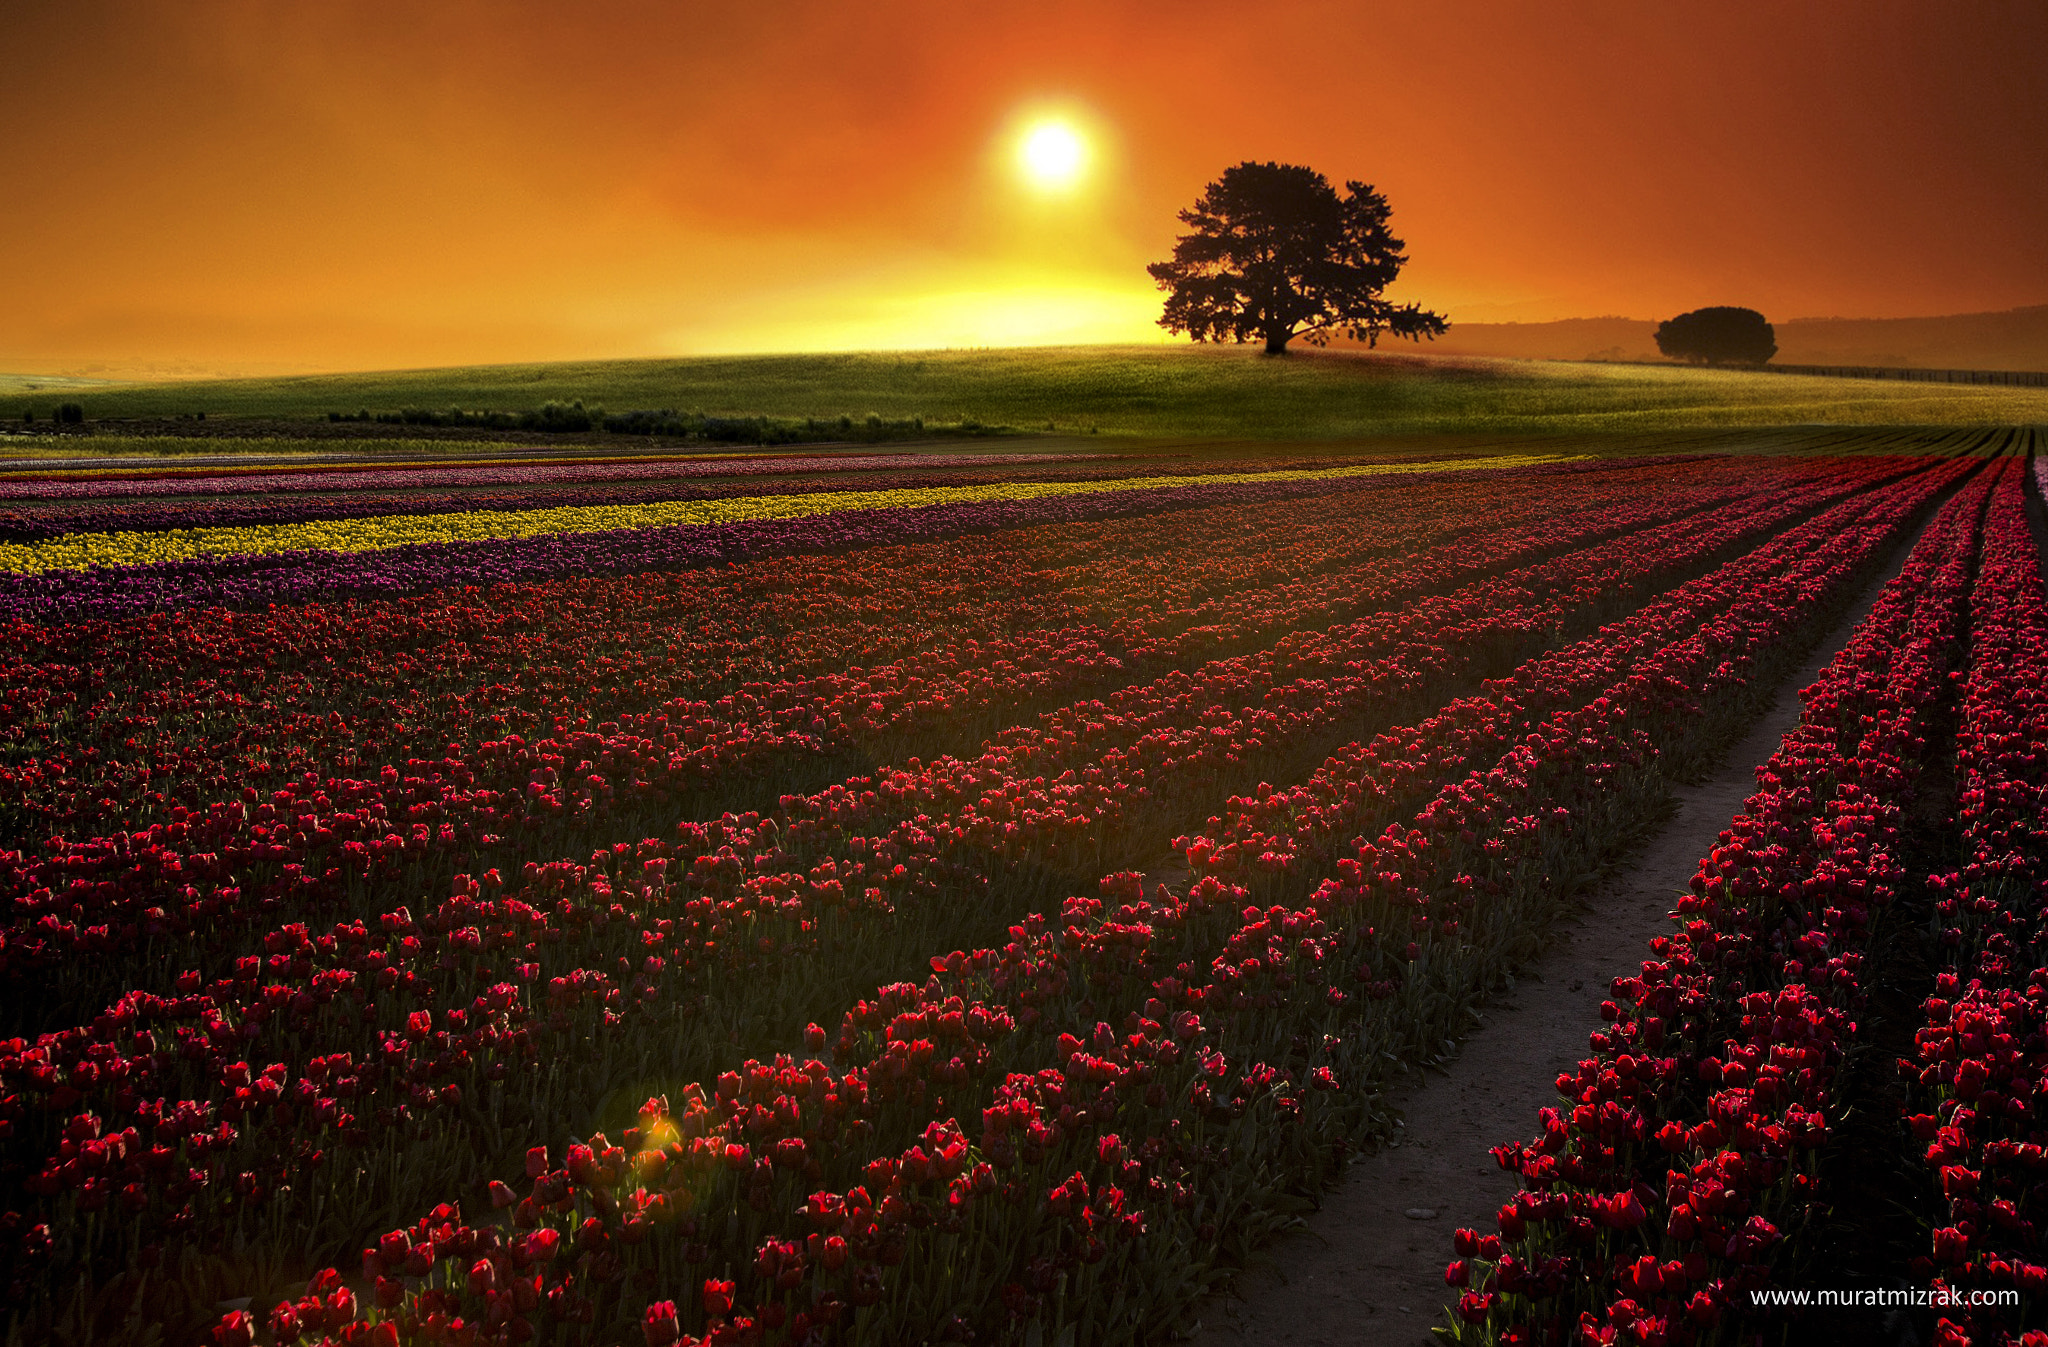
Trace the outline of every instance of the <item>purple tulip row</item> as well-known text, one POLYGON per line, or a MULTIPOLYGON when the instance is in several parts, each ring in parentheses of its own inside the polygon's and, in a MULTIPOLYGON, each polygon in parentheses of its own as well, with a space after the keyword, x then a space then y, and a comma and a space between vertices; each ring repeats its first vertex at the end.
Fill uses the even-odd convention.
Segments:
POLYGON ((1269 502, 1356 489, 1355 479, 1336 478, 1158 488, 1020 501, 843 511, 812 517, 406 546, 365 553, 306 551, 0 578, 0 620, 45 621, 119 617, 141 612, 198 606, 251 607, 318 601, 352 595, 395 595, 448 586, 532 581, 570 576, 690 570, 769 555, 833 553, 873 546, 922 542, 1008 528, 1132 516, 1207 506, 1269 502))
POLYGON ((739 459, 666 459, 657 461, 516 463, 494 466, 360 468, 143 477, 60 479, 14 477, 0 481, 0 500, 100 499, 151 496, 201 496, 315 490, 438 488, 471 485, 487 486, 787 475, 794 471, 860 471, 1008 466, 1097 458, 1101 455, 1035 454, 960 454, 816 455, 739 459))
MULTIPOLYGON (((668 501, 721 499, 762 493, 763 485, 753 479, 687 484, 674 481, 544 485, 521 488, 294 493, 230 498, 121 498, 22 503, 0 511, 0 541, 31 542, 87 532, 154 532, 181 529, 261 526, 340 519, 423 515, 470 510, 510 511, 566 507, 634 505, 668 501)), ((1021 481, 1086 481, 1131 475, 1129 464, 1108 467, 968 470, 888 475, 887 489, 902 490, 1021 481)), ((804 494, 874 490, 877 480, 865 475, 830 473, 786 478, 773 482, 772 491, 804 494)), ((1207 465, 1146 468, 1147 475, 1176 475, 1214 469, 1207 465)))

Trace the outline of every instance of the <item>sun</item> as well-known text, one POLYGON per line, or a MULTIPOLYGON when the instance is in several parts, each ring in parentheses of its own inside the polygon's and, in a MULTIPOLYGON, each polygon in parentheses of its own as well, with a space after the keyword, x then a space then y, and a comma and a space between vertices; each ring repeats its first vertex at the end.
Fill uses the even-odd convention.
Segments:
POLYGON ((1087 167, 1088 147, 1083 137, 1070 123, 1060 120, 1044 120, 1029 126, 1018 143, 1017 166, 1028 184, 1043 190, 1057 191, 1071 187, 1078 181, 1087 167))

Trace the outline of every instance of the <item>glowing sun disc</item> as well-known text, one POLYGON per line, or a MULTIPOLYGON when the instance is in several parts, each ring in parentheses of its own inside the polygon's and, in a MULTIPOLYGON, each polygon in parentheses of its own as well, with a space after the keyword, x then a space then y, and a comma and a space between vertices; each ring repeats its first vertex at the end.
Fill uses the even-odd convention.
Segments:
POLYGON ((1026 178, 1035 185, 1046 188, 1062 188, 1070 185, 1078 179, 1085 164, 1086 146, 1079 134, 1070 126, 1061 122, 1043 122, 1029 130, 1020 142, 1019 163, 1026 178))

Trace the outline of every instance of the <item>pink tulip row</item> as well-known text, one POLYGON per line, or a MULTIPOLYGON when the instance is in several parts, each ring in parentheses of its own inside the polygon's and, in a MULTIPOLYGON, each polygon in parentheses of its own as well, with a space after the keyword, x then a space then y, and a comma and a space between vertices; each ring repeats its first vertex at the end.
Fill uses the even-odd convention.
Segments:
MULTIPOLYGON (((1360 565, 1469 534, 1489 515, 1525 525, 1555 513, 1635 503, 1649 482, 1682 473, 1703 508, 1778 484, 1685 465, 1542 478, 1526 474, 1347 492, 1316 501, 1031 530, 846 556, 753 563, 708 573, 502 588, 493 592, 244 613, 210 612, 16 630, 16 661, 0 664, 0 689, 17 741, 49 744, 0 776, 23 812, 21 832, 89 835, 230 799, 241 786, 294 790, 309 771, 322 783, 443 758, 450 743, 550 736, 655 713, 671 700, 705 704, 801 678, 977 642, 984 654, 1017 634, 1069 630, 1122 656, 1182 660, 1224 653, 1223 640, 1256 616, 1268 624, 1296 602, 1306 624, 1342 605, 1347 575, 1360 565)), ((1805 473, 1770 474, 1795 489, 1805 473)))
MULTIPOLYGON (((679 1123, 655 1100, 619 1148, 571 1149, 560 1172, 542 1149, 529 1163, 532 1192, 502 1191, 513 1246, 474 1225, 392 1232, 365 1256, 405 1337, 472 1332, 475 1341, 514 1341, 540 1324, 613 1322, 637 1300, 649 1342, 773 1335, 795 1342, 869 1308, 925 1334, 1009 1319, 1058 1318, 1127 1284, 1215 1243, 1214 1221, 1273 1182, 1263 1156, 1292 1135, 1327 1138, 1344 1063, 1364 1070, 1377 1053, 1302 1028, 1343 1028, 1345 1016, 1394 1005, 1392 973, 1426 994, 1432 966, 1456 960, 1463 915, 1497 944, 1513 940, 1518 923, 1471 907, 1535 876, 1564 849, 1612 840, 1653 752, 1640 722, 1674 734, 1698 722, 1671 685, 1687 675, 1710 700, 1735 694, 1725 657, 1788 638, 1828 585, 1780 594, 1774 628, 1753 616, 1673 645, 1657 676, 1554 719, 1491 772, 1476 772, 1423 814, 1423 831, 1394 831, 1303 907, 1239 910, 1246 893, 1203 877, 1181 898, 1144 899, 1134 874, 1103 881, 1111 902, 1069 900, 1058 923, 1027 919, 1006 949, 934 958, 928 983, 890 987, 846 1016, 833 1054, 838 1067, 753 1064, 710 1089, 690 1087, 679 1123), (854 1188, 804 1191, 861 1158, 863 1140, 908 1132, 917 1140, 892 1158, 867 1161, 854 1188), (984 1102, 980 1150, 956 1122, 962 1091, 984 1102), (537 1242, 563 1249, 574 1231, 578 1264, 531 1257, 537 1242), (809 1231, 777 1231, 771 1216, 801 1202, 809 1231), (507 1265, 531 1290, 508 1298, 496 1293, 507 1265), (1359 917, 1398 921, 1399 934, 1377 940, 1359 917), (1125 1007, 1123 1030, 1090 1021, 1125 1007), (965 1286, 944 1269, 974 1268, 965 1286), (1214 980, 1191 986, 1190 967, 1214 980)), ((1404 1044, 1416 1029, 1393 1014, 1359 1032, 1361 1042, 1404 1044)), ((1882 529, 1838 555, 1833 588, 1883 541, 1882 529)), ((1121 1313, 1171 1313, 1177 1302, 1157 1288, 1121 1313)))
MULTIPOLYGON (((601 865, 530 867, 520 897, 497 894, 493 875, 457 894, 414 926, 408 914, 387 913, 374 930, 359 921, 320 936, 288 926, 234 979, 183 979, 176 999, 136 993, 105 1013, 89 1031, 46 1037, 10 1061, 15 1077, 76 1119, 100 1159, 74 1165, 61 1149, 40 1184, 77 1207, 128 1204, 146 1229, 243 1227, 246 1233, 289 1208, 271 1200, 323 1161, 323 1136, 349 1149, 389 1143, 416 1126, 425 1109, 458 1110, 509 1094, 542 1042, 608 1039, 604 1054, 641 1050, 627 1077, 646 1071, 648 1046, 617 1043, 628 1019, 696 1010, 707 978, 758 977, 782 943, 786 952, 818 948, 837 932, 862 940, 883 908, 925 890, 934 893, 927 818, 895 829, 889 836, 845 838, 840 859, 789 871, 772 821, 732 820, 696 829, 680 850, 657 842, 615 849, 601 865), (156 1147, 188 1152, 162 1185, 148 1182, 153 1171, 143 1162, 126 1157, 153 1133, 156 1147), (231 1092, 205 1090, 172 1107, 150 1097, 172 1082, 223 1081, 231 1092), (260 1041, 301 1065, 265 1073, 239 1065, 260 1041), (547 980, 547 1006, 528 1004, 519 983, 537 978, 543 960, 564 972, 547 980), (214 1137, 212 1169, 189 1164, 192 1137, 214 1137), (124 1165, 143 1164, 143 1174, 115 1183, 124 1165), (145 1052, 106 1051, 124 1038, 145 1052), (734 929, 753 928, 748 942, 732 943, 734 929), (380 1045, 370 1055, 356 1051, 366 1039, 380 1045)), ((1512 579, 1581 605, 1630 573, 1614 569, 1626 547, 1597 548, 1591 558, 1569 555, 1512 579)), ((1482 630, 1545 630, 1570 608, 1556 603, 1480 618, 1515 589, 1477 586, 1469 597, 1429 601, 1440 641, 1446 617, 1482 630)), ((1195 775, 1207 774, 1212 758, 1246 736, 1210 712, 1183 755, 1195 775)), ((1407 657, 1396 653, 1361 675, 1362 691, 1386 680, 1407 657)), ((1373 647, 1330 645, 1325 661, 1353 661, 1373 647)), ((616 1062, 592 1059, 588 1074, 611 1079, 616 1062)), ((1220 671, 1229 688, 1243 695, 1242 669, 1220 671)), ((1042 840, 1055 841, 1067 818, 1036 828, 1042 840)), ((1369 642, 1379 629, 1367 623, 1348 633, 1369 642)), ((933 798, 905 776, 912 799, 933 798)), ((1417 630, 1416 619, 1394 623, 1394 631, 1417 630)))
POLYGON ((1863 947, 1907 878, 1898 855, 1898 825, 1927 765, 1922 756, 1949 703, 1947 662, 1960 637, 1982 509, 1996 468, 1969 484, 1945 507, 1843 652, 1805 694, 1802 721, 1759 774, 1760 786, 1679 900, 1675 934, 1655 940, 1639 976, 1618 978, 1590 1057, 1557 1081, 1564 1105, 1543 1110, 1541 1136, 1494 1151, 1525 1187, 1498 1215, 1499 1234, 1459 1231, 1447 1281, 1464 1292, 1458 1306, 1462 1342, 1694 1343, 1720 1341, 1738 1329, 1787 1251, 1786 1234, 1804 1227, 1823 1198, 1814 1159, 1838 1113, 1837 1083, 1862 991, 1863 947))
POLYGON ((1932 877, 1944 960, 1911 1056, 1898 1062, 1914 1088, 1906 1113, 1910 1150, 1925 1161, 1927 1187, 1944 1219, 1914 1271, 1942 1298, 1976 1291, 2016 1290, 2024 1297, 2018 1307, 1949 1310, 1936 1321, 1936 1341, 1955 1346, 2023 1341, 2014 1326, 2039 1322, 2048 1302, 2048 1260, 2040 1245, 2040 1173, 2048 1164, 2048 1130, 2041 1118, 2044 1075, 2048 1075, 2048 981, 2039 925, 2048 891, 2048 631, 2039 554, 2026 517, 2021 479, 2009 473, 1992 496, 1979 572, 1971 594, 1971 657, 1957 729, 1956 817, 1961 826, 1955 867, 1932 877))
MULTIPOLYGON (((375 818, 456 825, 469 843, 494 820, 466 821, 462 804, 451 807, 447 794, 464 788, 492 792, 482 807, 490 814, 506 792, 515 813, 521 810, 536 768, 552 786, 541 793, 560 805, 564 796, 574 797, 570 808, 589 810, 598 794, 582 779, 559 780, 579 759, 609 757, 616 740, 630 761, 604 764, 605 774, 627 786, 643 774, 661 779, 674 756, 683 758, 673 775, 684 784, 733 768, 733 753, 823 750, 828 715, 877 732, 905 719, 906 692, 946 706, 989 700, 989 685, 1028 696, 1052 686, 1085 687, 1115 673, 1121 661, 1087 644, 1111 643, 1127 661, 1143 657, 1143 642, 1169 639, 1184 628, 1169 621, 1147 629, 1078 627, 1071 636, 1029 631, 1046 612, 1045 590, 1011 601, 1017 611, 997 616, 1026 630, 1019 636, 1001 632, 906 656, 889 666, 749 686, 712 702, 671 699, 655 713, 626 714, 599 733, 588 713, 569 723, 558 713, 532 744, 516 734, 489 741, 469 753, 387 768, 383 782, 333 778, 279 782, 267 801, 249 801, 246 787, 195 815, 183 805, 171 805, 167 823, 127 834, 52 843, 41 858, 20 857, 14 891, 19 895, 41 888, 41 871, 55 866, 73 891, 123 854, 165 844, 183 852, 238 853, 254 848, 256 861, 332 864, 336 857, 322 855, 368 835, 375 818), (284 828, 286 842, 301 831, 317 841, 279 853, 278 821, 311 820, 284 828), (1073 657, 1074 670, 1046 661, 1048 648, 1073 657), (653 747, 660 762, 638 762, 653 747), (476 781, 480 758, 486 780, 476 781)), ((332 714, 314 718, 314 725, 278 724, 215 741, 209 730, 250 708, 244 695, 223 699, 201 687, 183 695, 201 709, 190 726, 202 758, 191 771, 242 767, 227 757, 275 757, 281 738, 300 748, 332 714)), ((1358 537, 1354 526, 1338 531, 1310 520, 1296 533, 1305 545, 1280 551, 1298 569, 1264 573, 1274 577, 1323 570, 1338 547, 1400 554, 1403 544, 1389 528, 1358 537)), ((1210 584, 1248 583, 1244 567, 1230 565, 1227 553, 1206 568, 1186 565, 1193 558, 1170 547, 1168 557, 1182 573, 1206 574, 1210 584)), ((1114 603, 1118 587, 1084 558, 1078 573, 1060 579, 1052 594, 1093 582, 1114 603)), ((28 778, 78 771, 60 757, 29 761, 12 785, 33 787, 28 778)), ((74 796, 107 791, 127 795, 104 774, 65 781, 74 796)), ((1247 638, 1257 640, 1296 594, 1284 591, 1263 605, 1265 627, 1247 625, 1247 638)), ((166 744, 150 743, 142 785, 165 774, 166 744)), ((417 661, 402 657, 386 677, 421 679, 417 661)), ((1161 589, 1152 568, 1127 566, 1150 592, 1161 589)), ((1453 508, 1429 522, 1448 530, 1461 515, 1453 508)), ((533 651, 521 642, 504 652, 513 659, 533 651)), ((231 777, 246 782, 250 772, 235 769, 231 777)), ((500 696, 513 691, 500 684, 488 689, 500 696)), ((487 670, 481 678, 519 675, 487 670)), ((373 835, 387 844, 388 825, 373 835)), ((453 723, 442 734, 460 733, 453 723)), ((711 639, 732 635, 712 630, 711 639)))
MULTIPOLYGON (((688 860, 717 848, 720 831, 715 825, 708 833, 703 828, 696 829, 693 834, 698 839, 695 848, 686 845, 682 858, 688 860)), ((938 795, 930 788, 919 788, 912 778, 897 774, 911 784, 899 785, 898 792, 905 795, 912 804, 932 804, 938 802, 938 795)), ((1464 612, 1496 592, 1485 588, 1479 591, 1457 611, 1464 612)), ((814 816, 830 812, 813 805, 804 812, 814 816)), ((160 867, 167 867, 176 862, 172 860, 160 862, 160 867)), ((743 829, 747 825, 743 822, 728 820, 743 829)), ((1148 727, 1141 725, 1136 727, 1141 734, 1148 727)), ((1550 569, 1556 569, 1564 563, 1555 563, 1550 569)))
MULTIPOLYGON (((1343 601, 1345 571, 1470 532, 1485 508, 1528 523, 1560 509, 1629 503, 1640 483, 1563 492, 1563 501, 1475 482, 1446 483, 1440 493, 1350 492, 1323 502, 1245 511, 1241 521, 1200 510, 1176 521, 1028 530, 1007 537, 734 568, 674 584, 660 576, 446 598, 110 623, 18 632, 23 659, 0 672, 18 741, 62 743, 25 756, 0 778, 18 803, 20 832, 92 835, 233 799, 243 785, 269 792, 375 774, 380 765, 435 764, 454 742, 546 738, 740 695, 799 700, 783 683, 908 657, 996 660, 1016 635, 1068 630, 1126 658, 1184 659, 1209 654, 1256 613, 1269 626, 1291 601, 1328 608, 1343 601)), ((1724 494, 1745 489, 1724 476, 1724 494)))
MULTIPOLYGON (((575 839, 647 831, 668 804, 713 779, 796 754, 822 758, 942 725, 993 733, 1020 701, 1118 675, 1121 663, 1088 641, 1012 639, 1006 652, 1029 664, 962 657, 949 669, 916 659, 895 670, 787 684, 750 698, 753 724, 734 699, 695 711, 675 703, 658 715, 535 743, 491 741, 466 761, 451 755, 408 776, 386 767, 379 782, 332 780, 214 806, 204 814, 113 837, 51 842, 39 857, 15 859, 5 885, 16 897, 0 968, 75 980, 96 975, 71 957, 80 951, 102 956, 148 939, 169 959, 240 911, 312 918, 394 881, 431 892, 460 867, 511 866, 575 839), (889 680, 912 691, 891 710, 889 680)), ((1167 785, 1145 773, 1190 779, 1230 741, 1210 709, 1253 705, 1273 688, 1290 687, 1296 730, 1333 720, 1349 706, 1341 687, 1302 677, 1337 670, 1364 650, 1394 648, 1408 628, 1427 631, 1477 619, 1510 592, 1481 583, 1452 612, 1435 599, 1391 632, 1378 617, 1340 630, 1341 640, 1296 633, 1282 647, 1138 685, 1007 732, 981 758, 877 777, 865 805, 854 803, 863 781, 784 804, 801 846, 815 850, 817 830, 881 829, 912 813, 975 809, 962 828, 980 845, 1050 840, 1017 811, 1034 809, 1014 783, 1092 769, 1099 775, 1045 795, 1063 817, 1091 808, 1087 832, 1100 838, 1119 794, 1144 801, 1167 785), (1139 754, 1122 773, 1104 754, 1139 754)), ((1353 569, 1336 604, 1371 609, 1487 569, 1459 542, 1353 569)), ((1581 522, 1573 534, 1570 517, 1496 535, 1486 560, 1497 564, 1661 519, 1678 507, 1662 499, 1581 522)), ((1684 523, 1645 535, 1651 556, 1684 538, 1693 556, 1742 532, 1768 528, 1820 499, 1799 494, 1790 502, 1730 515, 1719 532, 1684 523)), ((1614 560, 1643 543, 1618 543, 1536 573, 1561 586, 1569 565, 1583 600, 1615 591, 1614 560)), ((1277 603, 1250 616, 1233 644, 1255 644, 1304 608, 1277 603)), ((1386 692, 1371 680, 1345 675, 1352 699, 1386 692)), ((999 654, 969 645, 939 658, 999 654)), ((1278 725, 1252 742, 1281 743, 1278 725)), ((1487 631, 1530 630, 1493 620, 1487 631)))
POLYGON ((1383 811, 1386 800, 1400 796, 1406 776, 1440 762, 1442 753, 1498 752, 1527 725, 1558 709, 1579 704, 1593 690, 1623 676, 1636 662, 1696 627, 1713 611, 1745 603, 1771 603, 1776 589, 1829 568, 1827 553, 1864 555, 1864 537, 1889 537, 1953 476, 1953 469, 1881 492, 1873 489, 1821 514, 1740 559, 1653 601, 1595 636, 1530 662, 1508 679, 1489 682, 1483 695, 1454 702, 1439 719, 1340 749, 1309 781, 1289 789, 1230 799, 1225 815, 1210 820, 1207 837, 1175 843, 1194 873, 1291 875, 1323 873, 1337 850, 1383 811))
MULTIPOLYGON (((1172 1266, 1206 1240, 1242 1183, 1227 1158, 1269 1145, 1339 1086, 1328 1035, 1296 1067, 1228 1056, 1222 1024, 1241 1037, 1265 1038, 1278 1011, 1329 1019, 1356 993, 1347 969, 1361 942, 1336 937, 1316 912, 1273 909, 1228 935, 1215 986, 1184 987, 1176 976, 1130 984, 1125 973, 1194 952, 1145 948, 1213 914, 1228 919, 1246 895, 1207 878, 1182 898, 1139 899, 1136 875, 1105 880, 1112 902, 1069 900, 1058 923, 1030 917, 1007 948, 935 958, 927 984, 891 986, 847 1015, 829 1070, 818 1062, 751 1063, 708 1088, 688 1087, 678 1116, 653 1099, 616 1148, 601 1136, 569 1149, 558 1171, 545 1146, 529 1153, 529 1192, 493 1186, 511 1230, 440 1217, 384 1235, 363 1259, 403 1340, 472 1333, 471 1341, 516 1341, 542 1327, 615 1324, 638 1303, 647 1340, 806 1340, 866 1311, 920 1335, 1008 1319, 1054 1318, 1101 1302, 1119 1284, 1137 1290, 1123 1315, 1167 1313, 1175 1304, 1144 1287, 1138 1264, 1172 1266), (1134 1002, 1121 1030, 1088 1021, 1102 1001, 1134 1002), (963 1093, 983 1107, 978 1140, 959 1123, 963 1093), (872 1140, 909 1131, 912 1145, 875 1157, 872 1140), (1016 1058, 1051 1052, 1051 1063, 1025 1073, 1016 1058), (802 1213, 795 1229, 776 1217, 794 1206, 802 1213)), ((1552 750, 1569 752, 1595 739, 1576 726, 1548 737, 1552 750)), ((1551 802, 1559 785, 1591 778, 1579 770, 1534 786, 1551 802)))

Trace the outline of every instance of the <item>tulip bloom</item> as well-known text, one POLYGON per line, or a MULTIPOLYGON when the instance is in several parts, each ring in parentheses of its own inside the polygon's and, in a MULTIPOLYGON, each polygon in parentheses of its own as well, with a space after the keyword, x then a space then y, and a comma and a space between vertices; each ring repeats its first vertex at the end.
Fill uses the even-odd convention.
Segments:
POLYGON ((677 1309, 673 1301, 661 1301, 649 1305, 644 1314, 642 1326, 647 1347, 674 1347, 681 1335, 677 1309))

